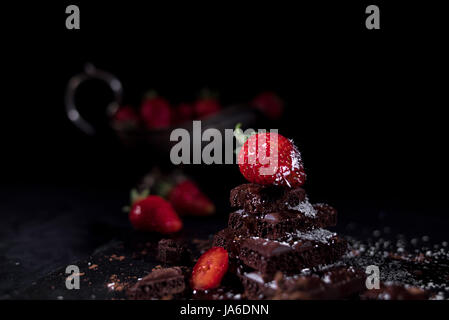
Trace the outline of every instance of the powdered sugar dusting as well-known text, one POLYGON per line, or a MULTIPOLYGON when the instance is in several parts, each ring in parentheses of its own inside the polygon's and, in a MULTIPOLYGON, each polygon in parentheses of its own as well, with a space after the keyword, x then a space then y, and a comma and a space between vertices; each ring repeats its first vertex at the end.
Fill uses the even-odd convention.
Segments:
POLYGON ((270 243, 277 243, 284 246, 293 247, 299 243, 305 240, 324 243, 327 244, 331 238, 335 237, 337 234, 324 229, 318 228, 320 229, 316 229, 309 231, 301 231, 297 230, 296 232, 292 233, 286 233, 287 238, 283 241, 274 240, 266 239, 254 236, 249 238, 256 240, 262 239, 264 241, 261 245, 267 245, 270 243))
POLYGON ((248 273, 244 273, 244 276, 252 280, 262 284, 267 287, 272 289, 276 289, 278 288, 277 283, 275 280, 265 283, 260 273, 258 272, 252 272, 248 273))
POLYGON ((298 230, 296 233, 289 234, 289 237, 292 238, 294 237, 297 238, 313 241, 324 243, 328 243, 330 239, 336 236, 336 233, 331 232, 325 229, 319 228, 320 229, 315 229, 310 231, 304 232, 298 230))
POLYGON ((248 215, 249 214, 245 213, 243 209, 240 209, 234 212, 241 215, 241 217, 247 217, 248 215))
POLYGON ((252 280, 260 283, 264 283, 264 281, 262 277, 259 273, 255 272, 251 272, 249 273, 244 273, 244 275, 248 278, 252 280))
POLYGON ((305 199, 305 200, 301 202, 297 205, 293 207, 292 206, 288 206, 288 209, 301 212, 302 213, 306 216, 309 217, 315 217, 317 213, 317 212, 313 206, 309 201, 307 195, 305 199))
POLYGON ((329 274, 327 274, 322 278, 324 279, 322 279, 324 283, 330 284, 332 282, 329 274))
POLYGON ((293 147, 290 154, 291 158, 291 166, 294 170, 298 170, 301 169, 302 165, 302 161, 301 154, 298 149, 294 143, 292 139, 289 139, 293 147))

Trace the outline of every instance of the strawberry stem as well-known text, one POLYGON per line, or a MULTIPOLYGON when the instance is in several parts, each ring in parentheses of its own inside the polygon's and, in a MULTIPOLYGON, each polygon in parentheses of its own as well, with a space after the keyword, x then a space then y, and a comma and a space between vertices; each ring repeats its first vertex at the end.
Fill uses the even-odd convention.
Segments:
POLYGON ((138 190, 133 188, 130 192, 130 200, 132 206, 135 202, 136 202, 144 199, 149 196, 150 192, 150 190, 149 189, 145 189, 140 192, 136 191, 138 190))
POLYGON ((242 124, 241 123, 237 123, 234 130, 234 135, 236 139, 239 143, 241 145, 243 145, 245 143, 248 138, 243 132, 241 128, 242 124))
POLYGON ((148 90, 148 91, 144 93, 143 99, 145 100, 149 99, 153 99, 159 96, 158 95, 158 94, 156 90, 152 89, 148 90))
POLYGON ((241 123, 237 123, 234 130, 234 136, 241 146, 242 145, 246 142, 247 139, 257 133, 253 130, 248 130, 251 132, 244 133, 242 129, 241 128, 242 124, 241 123))
POLYGON ((173 188, 174 186, 173 184, 166 181, 162 181, 157 185, 156 190, 156 194, 164 198, 167 198, 170 192, 173 188))

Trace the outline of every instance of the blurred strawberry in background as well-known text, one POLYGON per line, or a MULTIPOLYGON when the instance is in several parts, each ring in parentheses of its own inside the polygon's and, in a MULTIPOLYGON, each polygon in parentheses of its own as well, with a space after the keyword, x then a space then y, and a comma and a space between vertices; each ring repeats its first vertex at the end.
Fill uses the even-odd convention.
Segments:
POLYGON ((118 127, 122 129, 125 129, 136 128, 139 124, 140 119, 135 109, 128 105, 126 106, 121 106, 113 116, 113 124, 118 127))
POLYGON ((273 92, 263 92, 254 98, 251 103, 251 106, 261 111, 266 117, 270 119, 275 120, 279 119, 282 115, 284 110, 284 103, 282 99, 278 95, 273 92))
POLYGON ((203 88, 200 92, 197 100, 195 101, 194 105, 195 119, 201 119, 218 112, 222 109, 218 99, 218 93, 207 88, 203 88))
POLYGON ((158 168, 153 168, 151 172, 144 176, 136 191, 132 191, 131 199, 137 199, 136 194, 148 195, 149 193, 158 195, 168 200, 179 215, 202 216, 211 215, 215 213, 215 205, 203 192, 193 179, 186 177, 179 169, 164 175, 158 168))
POLYGON ((168 100, 158 95, 155 91, 151 90, 146 93, 142 102, 139 112, 136 112, 134 108, 130 106, 124 106, 119 109, 113 117, 113 121, 114 125, 122 129, 133 129, 142 126, 146 129, 150 130, 157 129, 164 129, 174 125, 181 125, 191 121, 203 119, 220 111, 222 107, 218 99, 218 94, 207 89, 203 89, 200 93, 198 99, 192 103, 183 102, 176 106, 172 106, 168 100))
POLYGON ((200 99, 195 102, 194 107, 196 118, 200 119, 216 113, 220 111, 221 110, 221 106, 216 98, 209 97, 211 98, 204 98, 200 99))
POLYGON ((183 224, 171 204, 159 196, 155 195, 150 195, 142 199, 135 201, 129 212, 129 219, 132 225, 136 230, 161 233, 166 234, 178 232, 182 229, 183 224))
MULTIPOLYGON (((134 129, 139 128, 149 130, 166 129, 175 126, 181 126, 195 120, 201 120, 220 112, 223 108, 218 98, 218 93, 208 89, 204 89, 199 92, 198 98, 193 103, 189 102, 182 102, 176 105, 172 105, 167 99, 158 95, 155 91, 151 90, 146 93, 142 101, 139 111, 128 105, 119 108, 112 118, 114 126, 121 129, 134 129)), ((279 119, 283 113, 284 105, 282 100, 273 92, 263 92, 251 101, 250 105, 259 110, 270 119, 279 119)))
POLYGON ((173 206, 176 212, 181 215, 189 215, 204 216, 213 214, 215 211, 215 206, 211 201, 199 188, 193 181, 189 180, 185 180, 175 185, 168 195, 168 200, 173 206))
POLYGON ((146 128, 151 129, 166 128, 170 126, 171 124, 172 111, 169 102, 165 99, 159 96, 158 97, 155 93, 151 93, 146 96, 141 106, 140 113, 144 124, 146 128))
POLYGON ((192 105, 187 103, 180 103, 173 111, 173 124, 178 125, 190 121, 194 119, 194 109, 192 105))

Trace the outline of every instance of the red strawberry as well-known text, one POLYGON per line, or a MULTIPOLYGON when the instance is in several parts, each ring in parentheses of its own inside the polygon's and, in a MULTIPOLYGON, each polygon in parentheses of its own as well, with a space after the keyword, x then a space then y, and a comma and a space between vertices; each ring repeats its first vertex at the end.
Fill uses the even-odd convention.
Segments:
POLYGON ((211 115, 220 111, 221 107, 217 99, 213 98, 202 98, 204 99, 197 100, 194 105, 194 109, 197 117, 199 118, 203 118, 207 116, 211 115))
POLYGON ((215 288, 219 286, 221 281, 223 277, 227 271, 228 267, 228 253, 224 248, 220 247, 213 247, 203 254, 198 260, 193 269, 191 277, 190 282, 192 289, 197 290, 206 290, 215 288))
POLYGON ((135 109, 130 106, 121 106, 113 116, 113 118, 114 124, 123 128, 128 128, 135 127, 137 126, 139 122, 139 118, 135 110, 135 109))
POLYGON ((282 116, 284 108, 284 103, 279 97, 279 96, 272 92, 264 92, 255 97, 251 103, 251 106, 258 109, 270 119, 274 120, 278 119, 282 116))
POLYGON ((174 233, 182 229, 183 224, 170 203, 159 196, 151 195, 134 203, 129 213, 129 220, 135 229, 143 231, 153 231, 165 234, 174 233))
POLYGON ((161 97, 156 96, 156 97, 147 98, 142 104, 140 112, 145 126, 149 129, 165 128, 171 125, 171 111, 169 102, 165 99, 161 97))
POLYGON ((172 121, 176 124, 181 124, 191 120, 194 118, 194 110, 192 105, 186 103, 182 103, 175 108, 173 118, 174 116, 174 121, 172 121))
POLYGON ((170 192, 168 196, 168 199, 178 213, 182 215, 196 215, 201 216, 210 215, 215 212, 215 206, 209 199, 206 195, 204 195, 198 187, 193 181, 189 180, 185 180, 177 184, 170 192))
POLYGON ((277 133, 259 133, 251 136, 247 139, 240 150, 238 157, 239 170, 248 181, 264 185, 278 185, 282 186, 295 187, 303 185, 306 177, 303 166, 300 153, 292 141, 277 133))

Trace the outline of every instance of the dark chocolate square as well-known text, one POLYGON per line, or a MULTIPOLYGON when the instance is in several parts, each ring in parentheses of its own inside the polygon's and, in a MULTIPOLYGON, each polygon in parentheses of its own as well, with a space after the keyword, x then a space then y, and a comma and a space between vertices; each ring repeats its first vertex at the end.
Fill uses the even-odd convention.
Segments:
POLYGON ((256 214, 248 214, 242 210, 239 210, 230 214, 228 222, 228 226, 237 234, 243 236, 254 236, 276 240, 281 240, 285 238, 285 234, 293 232, 297 230, 309 230, 315 228, 322 228, 335 226, 337 222, 337 211, 331 206, 324 204, 315 204, 313 207, 314 213, 307 215, 300 211, 288 210, 255 215, 256 214))
POLYGON ((266 274, 273 274, 279 271, 290 273, 295 273, 302 269, 316 266, 322 264, 326 264, 333 263, 343 255, 347 248, 347 244, 345 240, 340 238, 326 230, 322 229, 315 229, 308 232, 299 232, 286 241, 278 241, 254 237, 245 239, 241 241, 240 246, 239 259, 246 265, 266 274))
POLYGON ((171 239, 161 239, 158 243, 157 260, 164 264, 184 264, 189 265, 192 261, 192 254, 185 244, 175 240, 171 239))
POLYGON ((128 289, 127 294, 130 299, 142 300, 143 299, 159 299, 171 296, 177 296, 183 294, 186 289, 186 283, 185 272, 179 267, 172 267, 170 268, 156 269, 136 283, 135 285, 128 289))
POLYGON ((252 299, 270 299, 293 300, 343 299, 353 296, 365 289, 365 275, 361 270, 357 270, 351 267, 341 266, 330 266, 326 271, 314 270, 306 272, 302 272, 295 275, 287 275, 280 273, 268 278, 259 272, 252 270, 241 271, 238 275, 242 282, 247 298, 252 299))
POLYGON ((214 245, 224 247, 228 252, 230 258, 238 260, 245 265, 267 274, 273 274, 279 271, 290 273, 294 273, 298 272, 302 269, 316 266, 322 264, 328 264, 334 262, 344 254, 347 248, 347 244, 345 240, 338 237, 335 234, 323 229, 316 229, 309 231, 297 231, 296 233, 286 234, 284 241, 273 240, 256 237, 244 237, 236 235, 231 229, 227 228, 217 233, 214 238, 214 245))
POLYGON ((250 183, 248 184, 243 184, 232 189, 230 193, 230 203, 232 207, 243 209, 246 213, 253 214, 275 212, 281 210, 286 210, 290 207, 294 207, 306 199, 306 195, 305 190, 299 187, 295 188, 291 188, 275 186, 264 186, 250 183))

